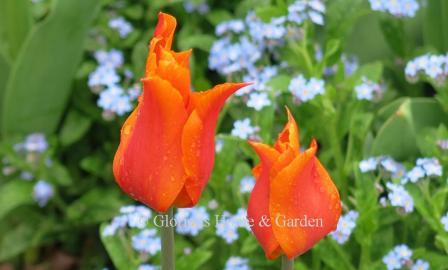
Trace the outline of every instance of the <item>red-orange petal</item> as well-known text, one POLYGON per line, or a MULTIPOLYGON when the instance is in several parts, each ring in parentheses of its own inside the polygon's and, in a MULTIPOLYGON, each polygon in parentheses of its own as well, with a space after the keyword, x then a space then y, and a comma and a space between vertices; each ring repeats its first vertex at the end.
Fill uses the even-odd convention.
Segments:
POLYGON ((314 140, 311 147, 299 156, 279 173, 275 178, 271 180, 270 201, 270 212, 273 223, 273 228, 274 234, 282 250, 289 258, 293 258, 304 253, 327 234, 335 229, 339 218, 341 209, 340 206, 339 194, 330 177, 324 168, 315 156, 317 146, 314 140), (288 222, 293 221, 297 222, 290 226, 286 225, 283 221, 288 222), (303 223, 306 217, 307 222, 303 223))
POLYGON ((259 155, 261 162, 257 167, 258 168, 258 173, 253 175, 256 177, 256 183, 251 193, 248 204, 247 213, 248 220, 252 223, 252 230, 255 236, 262 247, 268 259, 274 259, 282 252, 273 232, 271 225, 269 210, 269 195, 270 191, 269 176, 270 168, 279 156, 279 153, 273 148, 265 144, 253 142, 249 142, 249 143, 259 155))
POLYGON ((125 147, 121 154, 121 158, 115 163, 117 180, 123 190, 134 198, 146 204, 157 211, 164 212, 171 206, 183 187, 185 180, 185 174, 182 162, 182 155, 180 134, 187 119, 187 113, 181 95, 170 83, 157 77, 151 77, 143 80, 144 90, 137 110, 132 119, 133 125, 132 132, 126 143, 125 147))
MULTIPOLYGON (((185 185, 185 190, 191 200, 193 205, 197 203, 204 188, 208 181, 214 164, 215 152, 215 130, 219 113, 226 100, 235 92, 242 87, 248 85, 241 83, 228 83, 216 86, 212 89, 204 92, 193 92, 190 97, 189 110, 190 114, 188 119, 182 132, 183 158, 183 164, 186 170, 187 174, 185 185)), ((182 199, 178 201, 185 203, 185 193, 181 193, 182 199)))
POLYGON ((174 34, 177 23, 175 17, 172 16, 168 14, 161 12, 158 15, 158 23, 155 29, 154 36, 156 38, 161 38, 160 45, 166 49, 171 49, 174 34))
POLYGON ((293 149, 295 154, 299 154, 300 150, 299 135, 299 130, 297 126, 297 124, 290 111, 286 106, 286 109, 288 117, 288 121, 284 128, 279 135, 275 144, 275 148, 279 151, 286 151, 287 148, 290 147, 293 149))
MULTIPOLYGON (((184 66, 180 64, 172 53, 172 52, 161 48, 157 65, 156 74, 163 79, 170 82, 173 87, 179 91, 183 98, 185 106, 189 103, 190 90, 190 84, 191 86, 190 77, 190 72, 189 68, 184 66)), ((183 62, 188 61, 188 59, 179 59, 183 62)))

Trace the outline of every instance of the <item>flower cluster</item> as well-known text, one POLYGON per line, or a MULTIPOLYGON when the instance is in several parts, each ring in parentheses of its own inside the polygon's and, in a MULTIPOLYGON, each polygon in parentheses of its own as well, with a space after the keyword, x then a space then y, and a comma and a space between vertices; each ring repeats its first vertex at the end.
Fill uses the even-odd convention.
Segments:
POLYGON ((409 213, 413 211, 414 209, 414 202, 412 197, 411 196, 402 185, 396 184, 389 182, 385 184, 387 185, 386 186, 389 191, 387 198, 392 206, 397 207, 403 209, 405 213, 409 213))
MULTIPOLYGON (((135 85, 126 89, 119 85, 121 78, 119 74, 119 69, 123 66, 124 60, 123 54, 120 50, 112 49, 109 51, 100 50, 95 52, 94 56, 98 64, 97 68, 93 72, 89 74, 88 84, 92 91, 99 94, 97 105, 103 109, 104 111, 103 115, 105 119, 111 119, 115 114, 121 116, 131 111, 132 109, 132 102, 139 96, 141 91, 139 86, 135 85)), ((129 70, 125 70, 124 76, 128 78, 133 77, 129 70)))
POLYGON ((148 221, 151 217, 151 213, 150 209, 144 206, 137 206, 131 205, 129 206, 125 206, 121 207, 120 211, 120 215, 114 217, 110 224, 106 225, 102 233, 104 237, 105 236, 110 236, 114 235, 120 229, 124 229, 127 225, 129 228, 133 228, 144 229, 146 226, 148 221))
POLYGON ((406 175, 406 169, 404 165, 387 156, 381 156, 377 157, 371 157, 361 161, 359 164, 359 168, 361 172, 365 173, 366 172, 374 171, 378 169, 381 169, 386 172, 390 174, 391 177, 396 178, 401 178, 406 175))
POLYGON ((118 31, 120 37, 123 38, 127 37, 133 30, 132 24, 127 21, 122 17, 118 17, 111 19, 108 23, 109 27, 117 31, 118 31))
POLYGON ((157 233, 155 229, 144 229, 137 234, 132 236, 132 246, 136 251, 147 254, 154 255, 158 253, 161 249, 161 238, 157 236, 157 233))
POLYGON ((258 129, 258 128, 251 125, 251 120, 248 118, 244 118, 246 119, 234 121, 234 125, 230 135, 237 137, 238 137, 244 140, 245 140, 254 136, 258 129))
POLYGON ((431 158, 421 158, 417 159, 416 164, 416 166, 406 173, 405 177, 402 178, 402 183, 404 184, 408 182, 409 181, 413 183, 415 183, 421 179, 425 177, 435 177, 442 176, 442 167, 438 159, 433 157, 431 158))
POLYGON ((247 221, 247 209, 240 208, 235 215, 233 215, 225 210, 221 217, 218 221, 216 225, 216 234, 225 240, 229 245, 235 241, 239 238, 238 231, 239 228, 243 228, 249 231, 251 230, 247 221))
POLYGON ((299 75, 291 80, 289 85, 289 89, 292 93, 298 100, 302 102, 306 102, 313 99, 318 95, 324 94, 325 90, 325 83, 323 80, 316 78, 312 78, 307 81, 303 75, 299 75))
POLYGON ((241 257, 233 256, 229 258, 226 263, 225 266, 224 270, 249 270, 251 269, 248 264, 249 260, 241 257))
POLYGON ((250 176, 246 176, 242 178, 240 182, 240 192, 243 193, 250 193, 253 189, 255 185, 255 181, 254 177, 250 176))
POLYGON ((404 267, 408 267, 412 270, 429 270, 429 263, 423 260, 419 259, 414 262, 412 260, 413 251, 405 244, 401 244, 396 246, 388 253, 384 256, 382 260, 388 270, 401 269, 404 267))
POLYGON ((443 82, 448 74, 448 55, 440 55, 426 54, 417 57, 414 59, 408 62, 405 68, 405 74, 407 78, 410 82, 417 82, 419 75, 423 75, 428 77, 439 82, 443 82))
POLYGON ((370 80, 365 77, 362 77, 362 83, 355 86, 355 90, 357 98, 357 99, 362 100, 367 100, 371 101, 375 98, 379 98, 381 95, 383 91, 383 87, 381 85, 370 80))
POLYGON ((244 76, 250 76, 252 81, 256 84, 263 81, 263 75, 258 78, 259 70, 264 67, 258 63, 262 55, 272 54, 274 48, 284 45, 284 41, 290 39, 296 39, 300 32, 297 24, 301 25, 306 20, 310 20, 317 24, 322 25, 324 21, 323 16, 325 9, 323 2, 319 0, 306 1, 298 0, 289 6, 288 13, 283 16, 272 18, 269 22, 265 22, 256 16, 254 12, 249 12, 244 20, 231 20, 222 22, 216 26, 215 32, 219 39, 215 41, 211 49, 209 59, 209 67, 221 74, 228 75, 240 72, 244 76))
POLYGON ((199 232, 203 230, 205 226, 207 220, 209 220, 209 215, 207 212, 205 207, 196 207, 192 208, 182 208, 178 209, 175 218, 177 226, 176 225, 176 230, 179 234, 195 236, 199 234, 199 232))
POLYGON ((351 210, 340 218, 338 222, 337 229, 334 231, 330 233, 330 235, 334 240, 340 244, 343 244, 348 241, 349 238, 353 231, 356 226, 356 221, 359 215, 360 214, 356 211, 351 210))
POLYGON ((288 15, 287 17, 289 21, 301 24, 308 19, 314 23, 320 25, 324 25, 324 19, 323 15, 324 15, 326 9, 323 1, 319 0, 310 0, 312 1, 304 0, 298 0, 288 7, 288 15))
POLYGON ((398 17, 414 17, 420 6, 416 0, 369 0, 370 5, 372 10, 390 13, 392 15, 398 17))

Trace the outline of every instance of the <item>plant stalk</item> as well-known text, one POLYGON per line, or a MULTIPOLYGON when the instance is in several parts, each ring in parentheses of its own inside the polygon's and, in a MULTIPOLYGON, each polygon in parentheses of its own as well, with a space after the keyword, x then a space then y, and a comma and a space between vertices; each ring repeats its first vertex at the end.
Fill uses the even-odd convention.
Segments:
POLYGON ((161 226, 161 239, 162 245, 161 249, 162 261, 162 270, 175 270, 174 237, 174 228, 170 222, 173 217, 173 208, 170 208, 166 214, 166 218, 167 218, 165 226, 161 226))
POLYGON ((285 270, 293 270, 294 268, 294 259, 289 260, 287 257, 288 256, 282 256, 282 268, 280 269, 285 270))

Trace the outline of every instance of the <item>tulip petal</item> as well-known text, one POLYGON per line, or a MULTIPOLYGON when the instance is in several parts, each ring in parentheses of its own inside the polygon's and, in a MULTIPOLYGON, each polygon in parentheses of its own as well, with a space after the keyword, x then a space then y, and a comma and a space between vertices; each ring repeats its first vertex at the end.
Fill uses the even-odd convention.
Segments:
POLYGON ((288 121, 284 128, 279 135, 275 144, 275 148, 279 151, 285 151, 287 147, 291 147, 296 155, 299 154, 300 149, 299 138, 299 132, 297 124, 290 111, 286 106, 286 109, 288 117, 288 121))
POLYGON ((183 156, 182 160, 184 165, 187 176, 185 182, 185 186, 176 202, 178 207, 191 207, 197 203, 208 178, 205 174, 202 177, 207 177, 207 179, 201 179, 201 170, 201 166, 211 166, 208 164, 204 164, 205 160, 201 159, 201 153, 203 150, 203 143, 204 141, 202 137, 204 132, 204 125, 196 110, 194 110, 190 115, 184 127, 182 134, 182 150, 183 156))
MULTIPOLYGON (((189 101, 191 80, 190 82, 190 70, 184 66, 180 65, 174 55, 169 51, 161 49, 156 72, 157 76, 165 80, 170 82, 175 89, 177 89, 182 96, 184 101, 184 104, 187 105, 189 101)), ((184 62, 189 60, 187 59, 179 59, 184 62)))
POLYGON ((189 110, 191 113, 182 133, 183 155, 184 166, 188 175, 185 185, 186 190, 193 203, 196 204, 209 178, 214 164, 215 144, 214 140, 215 136, 215 130, 219 113, 226 100, 236 91, 247 84, 239 83, 228 83, 216 86, 212 89, 204 92, 193 92, 190 97, 189 110), (193 144, 196 149, 190 150, 193 144))
POLYGON ((302 154, 296 157, 292 163, 281 171, 270 183, 270 212, 273 223, 273 228, 274 234, 279 244, 284 252, 290 259, 302 254, 312 247, 314 244, 336 228, 337 223, 341 210, 340 205, 339 194, 330 177, 324 168, 315 156, 317 145, 313 140, 311 147, 302 154), (303 220, 307 217, 307 221, 303 220), (311 223, 310 219, 314 219, 311 223))
POLYGON ((160 45, 166 49, 171 49, 174 34, 177 23, 175 17, 172 16, 168 14, 161 12, 158 15, 158 21, 154 34, 154 38, 161 38, 160 45))
POLYGON ((277 158, 278 158, 279 154, 275 149, 267 145, 261 143, 251 142, 249 141, 250 144, 260 157, 261 163, 256 167, 258 172, 254 175, 256 178, 256 183, 251 193, 248 204, 247 212, 248 220, 252 222, 252 230, 263 249, 268 259, 275 259, 281 252, 280 247, 275 237, 271 224, 269 210, 269 192, 270 187, 269 180, 269 174, 270 168, 277 158))
POLYGON ((185 180, 185 173, 182 163, 182 155, 180 135, 187 117, 187 113, 181 95, 170 83, 157 77, 151 77, 143 80, 144 90, 136 114, 131 135, 127 140, 126 147, 118 164, 116 179, 122 189, 136 199, 146 204, 157 211, 164 212, 170 207, 183 187, 185 180))

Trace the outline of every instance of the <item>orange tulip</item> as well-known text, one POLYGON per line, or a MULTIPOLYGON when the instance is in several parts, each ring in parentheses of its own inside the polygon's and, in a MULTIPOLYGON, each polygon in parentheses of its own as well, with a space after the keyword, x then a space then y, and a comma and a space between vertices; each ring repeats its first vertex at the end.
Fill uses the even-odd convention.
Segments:
POLYGON ((288 122, 278 137, 274 147, 255 142, 249 142, 260 158, 260 163, 252 170, 257 181, 249 199, 248 210, 248 217, 255 235, 265 252, 268 259, 274 259, 284 254, 291 259, 305 252, 330 232, 336 229, 337 224, 341 211, 341 204, 338 191, 326 170, 316 157, 317 143, 313 140, 309 148, 301 154, 299 148, 299 132, 295 121, 288 109, 288 122))
POLYGON ((172 51, 171 47, 176 24, 176 19, 168 14, 160 13, 154 35, 150 42, 145 74, 143 80, 143 92, 139 99, 138 105, 128 118, 122 127, 120 144, 116 153, 113 164, 113 170, 115 178, 121 188, 133 198, 160 212, 166 212, 171 206, 184 207, 192 207, 197 203, 211 173, 214 162, 215 147, 214 140, 214 134, 219 112, 227 99, 236 91, 247 84, 241 83, 225 83, 203 92, 190 92, 190 81, 189 58, 191 51, 177 52, 172 51))

